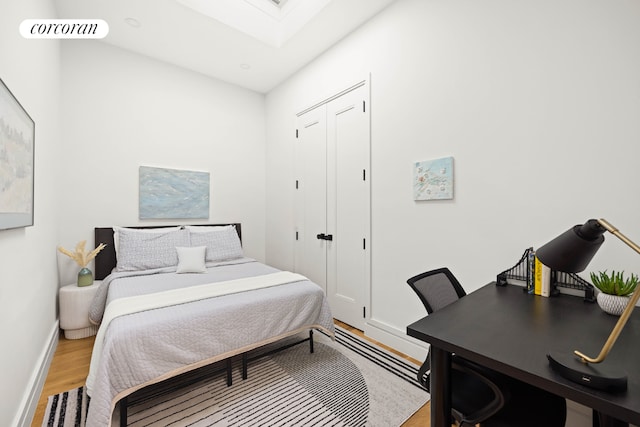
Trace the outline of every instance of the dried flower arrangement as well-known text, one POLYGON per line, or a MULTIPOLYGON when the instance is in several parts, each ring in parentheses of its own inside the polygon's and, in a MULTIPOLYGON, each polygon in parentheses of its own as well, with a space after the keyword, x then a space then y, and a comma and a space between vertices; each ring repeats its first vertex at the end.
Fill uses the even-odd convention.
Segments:
POLYGON ((92 251, 88 252, 85 251, 86 240, 78 242, 75 248, 74 253, 60 246, 57 248, 60 252, 68 256, 76 262, 80 267, 85 268, 96 256, 106 245, 102 243, 92 251))

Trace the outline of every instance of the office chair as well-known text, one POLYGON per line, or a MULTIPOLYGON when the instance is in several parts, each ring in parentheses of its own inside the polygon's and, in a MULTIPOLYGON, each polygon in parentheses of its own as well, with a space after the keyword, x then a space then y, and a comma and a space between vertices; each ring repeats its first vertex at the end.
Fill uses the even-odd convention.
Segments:
MULTIPOLYGON (((476 364, 454 354, 451 361, 452 415, 453 420, 462 427, 479 424, 484 427, 507 427, 512 426, 524 427, 529 426, 564 427, 566 419, 566 399, 476 364)), ((441 268, 423 273, 408 279, 407 282, 416 293, 430 314, 464 297, 466 293, 458 281, 448 268, 441 268)), ((417 374, 420 383, 429 391, 430 354, 429 354, 417 374)))

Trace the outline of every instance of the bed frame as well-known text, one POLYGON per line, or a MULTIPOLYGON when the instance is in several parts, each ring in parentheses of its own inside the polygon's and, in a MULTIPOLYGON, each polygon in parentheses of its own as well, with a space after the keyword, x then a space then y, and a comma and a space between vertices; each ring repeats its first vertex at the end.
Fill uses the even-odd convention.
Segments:
MULTIPOLYGON (((94 271, 96 280, 102 280, 111 273, 116 264, 116 256, 113 231, 113 227, 95 227, 94 232, 95 246, 97 247, 101 242, 107 245, 95 258, 95 266, 94 271)), ((219 226, 234 225, 241 241, 242 241, 241 228, 241 223, 228 223, 226 224, 192 224, 195 226, 219 226)), ((141 229, 158 228, 164 228, 175 227, 179 225, 155 225, 151 226, 132 226, 127 228, 141 229)))
MULTIPOLYGON (((113 229, 112 227, 96 227, 94 230, 95 246, 105 242, 106 246, 95 258, 95 280, 102 280, 112 272, 116 265, 116 256, 113 229)), ((249 357, 247 352, 241 354, 242 369, 242 379, 247 379, 248 375, 248 362, 256 360, 286 349, 304 342, 309 342, 310 353, 314 353, 313 329, 310 329, 307 338, 299 340, 252 357, 249 357)), ((120 426, 123 427, 127 425, 127 412, 131 396, 125 396, 119 401, 120 411, 120 426)), ((229 357, 226 361, 224 369, 227 375, 227 386, 232 386, 232 357, 229 357)), ((241 223, 228 223, 226 224, 192 224, 195 226, 219 226, 234 225, 240 239, 242 242, 241 227, 241 223)), ((151 226, 133 226, 125 228, 139 229, 176 227, 176 225, 155 225, 151 226)))

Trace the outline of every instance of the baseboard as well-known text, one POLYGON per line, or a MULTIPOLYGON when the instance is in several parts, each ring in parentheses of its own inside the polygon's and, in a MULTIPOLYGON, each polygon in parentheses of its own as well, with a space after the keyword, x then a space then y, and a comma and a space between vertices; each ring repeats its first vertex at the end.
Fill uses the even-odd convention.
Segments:
POLYGON ((50 333, 48 341, 38 361, 37 367, 34 370, 29 382, 31 386, 25 394, 20 405, 21 410, 19 410, 14 421, 13 425, 17 427, 30 427, 45 383, 49 368, 57 347, 59 336, 59 322, 57 319, 50 333))
POLYGON ((421 361, 425 359, 427 352, 428 344, 415 339, 406 335, 406 331, 399 329, 380 321, 373 319, 369 319, 366 324, 364 331, 365 335, 415 359, 421 361))

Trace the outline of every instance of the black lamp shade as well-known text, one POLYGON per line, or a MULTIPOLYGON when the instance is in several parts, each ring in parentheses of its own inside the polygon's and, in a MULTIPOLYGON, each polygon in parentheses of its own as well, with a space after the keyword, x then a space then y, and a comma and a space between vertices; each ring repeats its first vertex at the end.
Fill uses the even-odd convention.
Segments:
POLYGON ((603 235, 606 230, 596 219, 591 219, 584 224, 575 226, 536 250, 536 255, 542 263, 553 270, 570 273, 582 272, 587 266, 604 241, 603 235))

